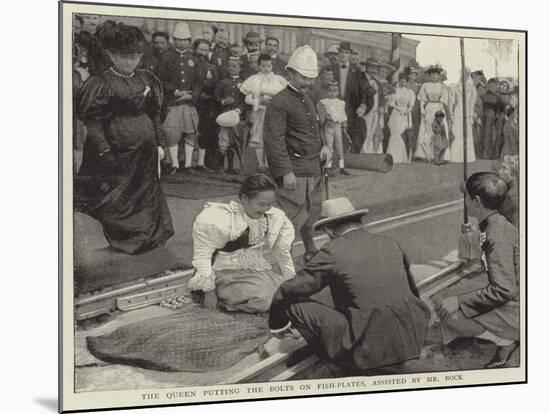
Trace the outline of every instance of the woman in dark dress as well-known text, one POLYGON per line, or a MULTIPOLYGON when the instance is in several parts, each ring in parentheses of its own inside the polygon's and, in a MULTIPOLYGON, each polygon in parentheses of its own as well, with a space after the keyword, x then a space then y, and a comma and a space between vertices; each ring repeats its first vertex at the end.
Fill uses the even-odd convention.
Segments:
POLYGON ((171 217, 160 185, 158 173, 158 160, 164 156, 165 137, 161 126, 160 115, 163 99, 161 83, 155 75, 145 70, 135 70, 142 57, 145 40, 140 30, 136 27, 119 24, 102 33, 102 45, 114 64, 109 69, 90 78, 79 91, 76 100, 78 118, 86 124, 88 134, 84 149, 83 163, 75 182, 75 204, 77 208, 100 221, 106 238, 113 248, 132 254, 142 253, 164 244, 174 233, 171 217))

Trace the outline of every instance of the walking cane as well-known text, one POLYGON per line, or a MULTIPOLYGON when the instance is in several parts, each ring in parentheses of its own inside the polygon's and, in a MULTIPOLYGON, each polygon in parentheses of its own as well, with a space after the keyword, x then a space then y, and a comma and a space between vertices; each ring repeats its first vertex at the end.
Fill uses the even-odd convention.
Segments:
POLYGON ((322 173, 325 191, 325 196, 327 201, 330 197, 329 196, 329 168, 327 168, 326 161, 323 161, 322 166, 322 173))
MULTIPOLYGON (((469 221, 468 209, 466 203, 466 189, 464 188, 463 222, 461 226, 461 234, 459 238, 458 255, 459 258, 470 261, 470 260, 481 258, 480 235, 478 232, 473 230, 471 223, 469 221)), ((462 106, 463 128, 463 173, 464 183, 468 179, 467 164, 467 123, 466 90, 466 74, 465 67, 464 44, 464 39, 460 38, 461 65, 462 69, 462 106)))

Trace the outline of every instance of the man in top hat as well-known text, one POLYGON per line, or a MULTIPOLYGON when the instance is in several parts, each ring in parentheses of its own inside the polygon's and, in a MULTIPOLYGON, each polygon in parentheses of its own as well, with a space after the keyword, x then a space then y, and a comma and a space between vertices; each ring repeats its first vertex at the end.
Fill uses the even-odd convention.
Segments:
POLYGON ((265 52, 271 56, 273 69, 273 73, 287 78, 288 74, 285 68, 287 63, 282 59, 280 58, 279 53, 279 39, 275 37, 267 37, 265 41, 265 52))
POLYGON ((251 55, 259 56, 259 54, 263 40, 258 33, 252 31, 247 33, 245 38, 243 39, 243 43, 246 49, 246 53, 241 56, 241 70, 243 80, 245 80, 252 75, 256 72, 251 67, 250 63, 250 59, 251 55))
POLYGON ((162 82, 165 96, 164 102, 166 115, 163 125, 167 138, 169 155, 171 162, 170 175, 175 174, 179 169, 178 147, 183 134, 184 138, 185 164, 185 171, 193 174, 192 165, 193 152, 198 136, 198 130, 199 118, 195 105, 201 93, 202 86, 199 59, 193 54, 191 39, 191 33, 186 22, 178 22, 175 26, 172 36, 176 47, 165 52, 158 65, 157 75, 162 82))
POLYGON ((377 136, 377 131, 381 131, 383 127, 383 119, 384 111, 383 104, 385 100, 384 91, 378 77, 380 65, 376 58, 371 57, 367 59, 365 63, 366 71, 363 75, 365 80, 365 90, 367 106, 366 113, 363 118, 366 125, 366 133, 361 147, 360 152, 365 153, 382 153, 382 147, 377 136))
POLYGON ((331 67, 334 74, 334 80, 338 82, 340 86, 340 98, 346 102, 346 113, 348 120, 348 133, 354 145, 354 149, 359 150, 366 134, 365 123, 362 117, 365 113, 367 108, 365 89, 361 73, 359 67, 350 63, 350 56, 352 52, 350 43, 344 41, 340 43, 338 58, 339 62, 331 67))
POLYGON ((278 199, 279 206, 287 215, 302 238, 306 252, 303 260, 307 260, 317 252, 312 233, 312 226, 320 213, 322 196, 321 177, 321 162, 330 162, 332 154, 320 129, 319 119, 315 105, 307 91, 313 84, 318 75, 317 56, 311 47, 306 45, 296 49, 290 58, 286 68, 289 73, 289 82, 287 88, 275 95, 266 110, 264 126, 264 145, 269 167, 279 186, 278 199))
POLYGON ((293 279, 283 283, 274 295, 270 311, 269 325, 274 333, 279 333, 292 326, 297 329, 308 343, 321 358, 348 370, 352 374, 417 358, 423 346, 430 315, 428 306, 421 300, 405 254, 398 243, 387 236, 371 234, 364 227, 368 210, 356 210, 346 197, 323 201, 321 219, 314 224, 314 229, 323 229, 331 239, 306 265, 293 279), (325 304, 311 297, 325 288, 329 287, 334 306, 325 304))

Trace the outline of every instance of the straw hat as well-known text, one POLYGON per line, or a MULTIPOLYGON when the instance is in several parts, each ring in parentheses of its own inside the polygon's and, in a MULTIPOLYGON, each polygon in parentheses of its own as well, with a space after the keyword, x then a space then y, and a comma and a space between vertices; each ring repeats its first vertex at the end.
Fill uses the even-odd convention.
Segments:
POLYGON ((370 57, 365 61, 365 65, 368 66, 370 66, 379 67, 380 65, 379 61, 375 58, 374 57, 370 57))
POLYGON ((344 197, 323 201, 322 206, 321 218, 313 224, 313 229, 316 230, 324 225, 345 219, 365 215, 369 213, 369 209, 362 209, 356 210, 349 199, 344 197))
POLYGON ((318 65, 317 56, 315 52, 309 45, 305 45, 297 48, 289 59, 286 69, 290 68, 295 70, 303 76, 309 78, 317 78, 319 74, 318 71, 318 65))
POLYGON ((240 115, 238 111, 236 110, 231 110, 221 114, 216 118, 216 122, 219 126, 232 128, 238 125, 240 120, 240 115))
POLYGON ((339 53, 339 49, 338 45, 334 44, 330 46, 325 53, 328 54, 332 54, 330 53, 337 54, 339 53))
POLYGON ((174 30, 172 36, 177 39, 189 39, 192 37, 191 34, 188 24, 185 22, 179 22, 175 25, 174 30))
POLYGON ((444 71, 442 67, 437 65, 431 65, 423 72, 426 74, 436 73, 440 74, 444 71))
POLYGON ((381 67, 384 67, 388 69, 389 71, 394 72, 398 69, 397 68, 390 64, 386 62, 382 62, 378 65, 381 67))

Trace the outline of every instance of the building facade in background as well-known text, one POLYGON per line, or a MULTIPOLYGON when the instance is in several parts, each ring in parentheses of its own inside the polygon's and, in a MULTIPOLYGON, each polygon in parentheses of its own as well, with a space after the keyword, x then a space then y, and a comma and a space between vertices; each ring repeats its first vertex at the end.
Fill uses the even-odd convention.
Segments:
MULTIPOLYGON (((219 28, 223 28, 229 33, 230 43, 242 44, 242 40, 250 30, 257 32, 264 38, 270 36, 278 38, 280 42, 280 52, 288 56, 298 46, 303 43, 308 43, 318 53, 323 53, 332 45, 337 45, 342 41, 347 41, 351 43, 353 50, 357 52, 362 60, 372 57, 388 62, 392 60, 392 38, 391 33, 375 32, 366 32, 346 30, 289 27, 232 23, 225 23, 193 21, 188 21, 193 38, 201 38, 201 26, 207 23, 213 23, 219 28)), ((115 20, 140 27, 148 38, 156 31, 164 31, 171 33, 177 20, 158 19, 152 18, 118 17, 115 20)), ((406 65, 410 60, 416 60, 416 49, 419 41, 403 37, 401 41, 401 62, 406 65)), ((109 18, 108 16, 84 15, 84 29, 92 33, 98 23, 109 18)))

